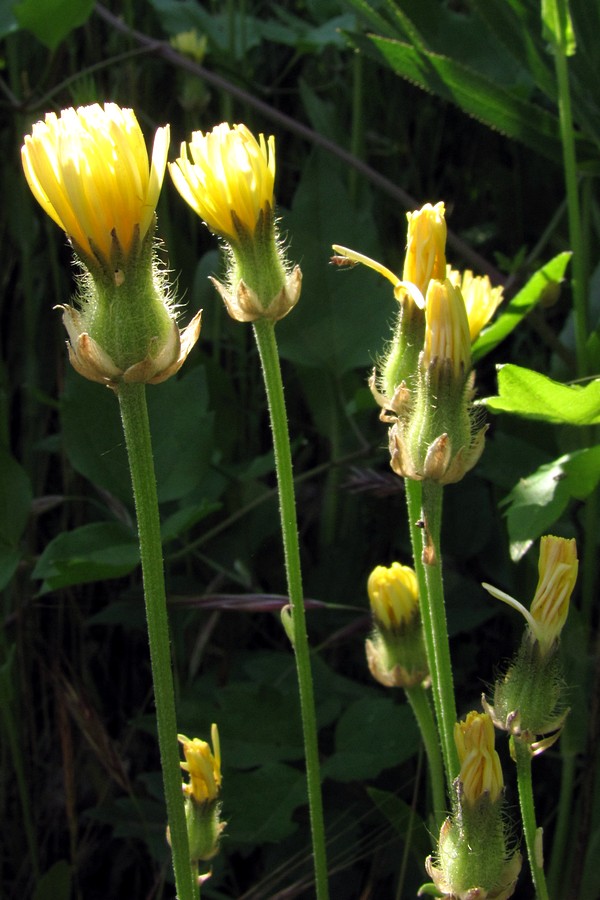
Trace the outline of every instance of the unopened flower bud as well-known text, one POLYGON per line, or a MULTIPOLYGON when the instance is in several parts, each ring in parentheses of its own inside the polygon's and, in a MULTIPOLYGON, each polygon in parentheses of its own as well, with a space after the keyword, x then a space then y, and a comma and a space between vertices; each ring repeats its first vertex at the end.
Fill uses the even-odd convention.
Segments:
POLYGON ((447 279, 443 282, 431 280, 427 293, 425 336, 423 350, 419 359, 418 381, 409 402, 405 404, 390 431, 391 467, 397 474, 417 480, 430 480, 444 485, 458 481, 475 465, 483 450, 485 429, 474 427, 471 414, 472 380, 470 376, 470 342, 466 312, 460 292, 447 279))
POLYGON ((447 234, 447 228, 445 220, 445 207, 443 202, 439 202, 434 205, 427 203, 421 209, 407 213, 408 227, 407 247, 402 280, 414 284, 425 297, 431 279, 442 280, 446 277, 446 261, 445 250, 447 234))
POLYGON ((413 569, 395 562, 388 568, 378 565, 370 574, 367 587, 375 627, 371 636, 366 643, 366 651, 369 668, 373 677, 386 687, 411 687, 424 681, 428 676, 428 670, 421 618, 418 603, 419 599, 416 574, 413 569))
POLYGON ((533 754, 541 752, 557 740, 568 711, 565 707, 562 669, 558 652, 558 641, 567 617, 570 598, 576 582, 578 567, 576 541, 552 536, 545 536, 541 538, 538 568, 539 578, 533 601, 529 610, 511 596, 487 584, 483 585, 489 593, 521 612, 528 624, 520 648, 504 675, 495 682, 493 705, 485 704, 497 726, 530 744, 533 754))
POLYGON ((453 812, 442 825, 436 854, 426 859, 426 868, 441 896, 457 900, 507 900, 514 892, 522 861, 519 852, 510 853, 507 828, 502 811, 503 777, 499 759, 494 747, 494 727, 489 715, 471 712, 464 721, 456 724, 454 734, 461 766, 459 775, 454 783, 453 812))
POLYGON ((460 765, 459 779, 462 785, 462 793, 465 802, 473 806, 483 798, 487 798, 492 804, 497 801, 503 789, 503 776, 499 757, 495 749, 495 735, 493 723, 489 715, 473 711, 468 714, 465 720, 455 724, 454 734, 460 765))

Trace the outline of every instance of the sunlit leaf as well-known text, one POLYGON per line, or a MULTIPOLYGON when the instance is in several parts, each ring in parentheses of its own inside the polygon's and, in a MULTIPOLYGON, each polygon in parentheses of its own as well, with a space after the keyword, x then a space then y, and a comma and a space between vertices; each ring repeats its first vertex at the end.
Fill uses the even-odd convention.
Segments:
POLYGON ((472 349, 472 357, 473 363, 477 362, 502 342, 518 325, 523 319, 562 279, 571 254, 567 252, 563 252, 555 257, 541 268, 531 277, 520 291, 512 298, 508 304, 501 306, 497 320, 480 334, 472 349))
POLYGON ((506 412, 528 418, 563 424, 586 426, 600 423, 600 379, 596 379, 586 386, 576 385, 564 385, 532 370, 512 364, 499 367, 498 376, 498 396, 484 399, 480 402, 493 412, 506 412))
POLYGON ((595 489, 600 479, 600 445, 568 454, 542 466, 529 476, 520 480, 503 502, 507 509, 506 514, 512 560, 519 560, 538 537, 549 532, 565 510, 571 498, 582 500, 595 489))

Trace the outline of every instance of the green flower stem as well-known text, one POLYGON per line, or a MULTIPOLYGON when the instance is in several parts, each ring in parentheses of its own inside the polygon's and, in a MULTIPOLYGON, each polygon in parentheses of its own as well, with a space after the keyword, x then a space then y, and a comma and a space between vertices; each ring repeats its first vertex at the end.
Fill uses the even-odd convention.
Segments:
POLYGON ((517 778, 521 815, 531 872, 538 900, 550 900, 543 868, 543 862, 538 859, 541 854, 541 846, 536 853, 536 844, 537 832, 532 783, 532 757, 530 749, 526 742, 519 739, 511 738, 511 744, 517 768, 517 778))
POLYGON ((262 366, 271 422, 279 495, 281 524, 288 589, 292 616, 292 634, 298 678, 306 765, 317 900, 327 900, 329 895, 323 812, 320 777, 316 717, 302 584, 291 453, 281 373, 273 321, 259 318, 254 324, 254 332, 262 366))
POLYGON ((158 736, 177 894, 178 900, 196 900, 199 896, 190 862, 187 829, 185 820, 172 673, 159 515, 149 423, 144 384, 121 384, 118 390, 121 416, 129 460, 137 518, 152 672, 155 700, 158 736))
POLYGON ((440 538, 442 495, 442 487, 431 482, 421 482, 405 479, 409 519, 415 566, 419 586, 420 606, 424 629, 426 649, 432 682, 432 689, 446 775, 448 792, 451 792, 452 783, 459 773, 459 763, 453 735, 456 718, 456 708, 444 600, 440 548, 440 538), (426 550, 430 561, 426 563, 423 558, 426 550))
POLYGON ((442 826, 447 810, 444 775, 439 739, 427 692, 421 685, 404 689, 418 724, 427 756, 433 797, 434 817, 437 829, 442 826))

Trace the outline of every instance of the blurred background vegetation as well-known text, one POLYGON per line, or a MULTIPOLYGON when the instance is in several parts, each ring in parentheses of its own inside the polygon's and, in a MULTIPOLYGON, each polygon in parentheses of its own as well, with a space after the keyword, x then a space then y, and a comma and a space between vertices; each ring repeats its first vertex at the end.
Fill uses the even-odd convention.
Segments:
MULTIPOLYGON (((301 303, 278 327, 292 439, 320 730, 332 896, 337 900, 415 897, 430 847, 426 775, 417 731, 403 697, 371 683, 363 654, 369 623, 365 583, 373 565, 411 561, 401 481, 390 473, 386 438, 365 380, 388 337, 395 306, 390 286, 369 270, 337 271, 327 264, 334 241, 402 269, 407 209, 444 199, 450 232, 448 262, 490 275, 512 297, 534 271, 569 246, 554 77, 536 0, 225 0, 109 0, 103 5, 87 0, 7 0, 0 6, 0 323, 0 586, 3 590, 0 630, 0 861, 3 895, 53 899, 172 896, 130 482, 115 397, 68 368, 61 317, 53 308, 74 295, 72 252, 30 195, 18 159, 23 136, 49 110, 109 100, 134 109, 150 143, 156 127, 171 122, 172 160, 181 141, 224 120, 276 135, 280 234, 305 275, 301 303)), ((311 898, 310 849, 296 683, 291 652, 278 618, 285 584, 279 536, 273 461, 260 373, 250 329, 229 320, 207 277, 223 271, 216 242, 166 180, 158 210, 163 257, 176 281, 184 320, 204 308, 202 339, 178 378, 148 390, 155 447, 181 732, 206 739, 215 720, 222 738, 226 835, 203 898, 311 898)), ((597 509, 583 500, 596 487, 562 489, 524 519, 505 516, 518 481, 579 445, 579 430, 495 415, 482 462, 463 482, 446 490, 444 537, 449 622, 460 715, 472 708, 520 637, 522 622, 479 588, 484 579, 526 601, 534 594, 537 552, 525 553, 542 532, 597 535, 597 509)), ((589 599, 571 617, 562 647, 571 685, 571 716, 561 742, 534 764, 534 779, 554 897, 596 900, 600 826, 596 611, 589 599)), ((571 61, 592 343, 600 304, 599 102, 597 92, 600 16, 596 4, 572 0, 578 47, 571 61)), ((478 396, 496 394, 495 364, 514 362, 567 381, 576 375, 570 287, 548 290, 516 331, 477 365, 478 396)), ((501 741, 509 805, 518 821, 516 793, 505 743, 501 741)), ((587 596, 595 599, 596 569, 588 567, 587 596)), ((533 897, 524 874, 516 896, 533 897)))

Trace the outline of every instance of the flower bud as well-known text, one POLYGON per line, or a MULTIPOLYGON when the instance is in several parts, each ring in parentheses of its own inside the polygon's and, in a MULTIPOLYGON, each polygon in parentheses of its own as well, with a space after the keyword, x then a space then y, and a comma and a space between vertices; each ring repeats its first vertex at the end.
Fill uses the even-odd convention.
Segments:
POLYGON ((447 228, 445 220, 445 207, 443 202, 439 202, 434 205, 427 203, 419 210, 407 213, 408 227, 407 247, 403 272, 403 281, 412 283, 417 287, 423 296, 425 296, 431 279, 442 280, 446 277, 446 262, 445 249, 447 234, 447 228))
POLYGON ((367 589, 374 621, 374 631, 366 643, 366 653, 370 671, 374 678, 387 687, 411 687, 424 681, 428 676, 428 670, 421 618, 418 604, 419 600, 416 573, 409 567, 395 562, 388 568, 378 565, 370 574, 367 585, 367 589))
POLYGON ((223 285, 212 279, 226 305, 228 313, 238 321, 249 322, 264 318, 276 321, 288 314, 300 297, 301 273, 298 267, 290 269, 278 242, 274 214, 275 141, 271 135, 266 142, 262 134, 256 139, 245 125, 239 124, 232 127, 223 122, 208 133, 194 132, 188 145, 182 143, 180 156, 169 168, 174 183, 183 198, 215 234, 221 237, 229 246, 231 253, 227 284, 223 285))
POLYGON ((542 752, 557 740, 568 711, 565 707, 562 669, 558 652, 558 641, 568 613, 570 598, 576 582, 578 567, 576 541, 552 536, 545 536, 541 538, 538 568, 539 580, 530 610, 526 609, 520 602, 488 584, 483 585, 488 592, 515 608, 525 617, 527 626, 520 648, 503 676, 497 680, 494 688, 493 705, 485 704, 496 725, 530 744, 532 753, 542 752))
POLYGON ((431 280, 427 293, 424 347, 419 358, 418 380, 409 401, 405 403, 390 431, 391 467, 397 474, 417 480, 427 479, 443 484, 459 481, 475 464, 483 451, 485 428, 475 429, 471 418, 472 380, 469 376, 470 364, 470 341, 465 307, 460 292, 447 279, 443 282, 431 280))
POLYGON ((220 822, 220 805, 218 801, 221 785, 221 763, 219 737, 217 727, 214 723, 211 728, 212 750, 208 743, 197 738, 191 740, 183 735, 177 736, 183 747, 185 761, 180 764, 182 769, 190 775, 190 783, 182 785, 185 799, 185 809, 191 861, 208 860, 214 857, 218 851, 220 836, 227 823, 220 822))
POLYGON ((443 896, 457 900, 505 900, 513 895, 521 865, 521 855, 517 852, 510 854, 507 830, 502 811, 503 791, 503 778, 499 759, 494 747, 494 727, 489 715, 471 712, 464 721, 456 724, 454 734, 461 767, 459 775, 454 783, 453 812, 442 825, 436 854, 426 859, 426 868, 436 887, 443 896))
POLYGON ((169 127, 159 128, 156 134, 150 168, 144 138, 133 111, 109 104, 63 110, 59 118, 52 112, 33 126, 31 135, 27 135, 22 149, 22 163, 31 190, 43 209, 66 233, 84 268, 78 299, 79 307, 63 306, 65 324, 69 337, 69 357, 76 370, 86 377, 114 388, 122 381, 157 383, 176 373, 199 336, 200 313, 182 333, 177 326, 165 272, 158 268, 153 244, 156 219, 155 211, 164 175, 169 142, 169 127))
POLYGON ((503 789, 503 776, 499 757, 494 747, 495 739, 493 723, 489 715, 475 712, 470 712, 464 721, 455 724, 454 734, 460 765, 459 779, 461 783, 464 801, 473 807, 483 798, 487 798, 492 804, 497 801, 503 789))

